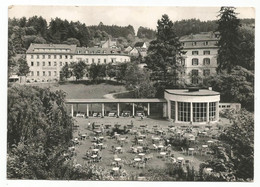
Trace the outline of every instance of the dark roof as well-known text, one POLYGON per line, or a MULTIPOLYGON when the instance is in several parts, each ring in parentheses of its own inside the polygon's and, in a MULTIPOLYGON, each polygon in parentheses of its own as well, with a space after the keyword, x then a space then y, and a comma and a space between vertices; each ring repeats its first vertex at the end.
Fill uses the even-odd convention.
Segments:
POLYGON ((144 44, 144 42, 139 42, 135 43, 134 47, 142 47, 144 44))
POLYGON ((183 42, 192 41, 190 42, 195 41, 205 41, 214 40, 212 41, 216 40, 217 42, 218 38, 214 36, 216 35, 214 34, 218 34, 219 33, 209 32, 204 32, 197 34, 193 34, 187 35, 180 37, 180 41, 183 42))
POLYGON ((57 54, 58 53, 67 54, 71 54, 75 53, 76 49, 76 45, 60 44, 39 44, 31 43, 31 44, 28 49, 26 53, 36 53, 34 54, 40 53, 44 53, 48 54, 49 53, 53 53, 57 54))

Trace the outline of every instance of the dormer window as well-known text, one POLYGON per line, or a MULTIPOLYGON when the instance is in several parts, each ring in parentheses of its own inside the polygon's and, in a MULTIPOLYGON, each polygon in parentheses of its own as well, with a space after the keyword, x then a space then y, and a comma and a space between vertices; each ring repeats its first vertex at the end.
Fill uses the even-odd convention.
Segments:
POLYGON ((79 55, 81 53, 79 49, 77 52, 79 55))

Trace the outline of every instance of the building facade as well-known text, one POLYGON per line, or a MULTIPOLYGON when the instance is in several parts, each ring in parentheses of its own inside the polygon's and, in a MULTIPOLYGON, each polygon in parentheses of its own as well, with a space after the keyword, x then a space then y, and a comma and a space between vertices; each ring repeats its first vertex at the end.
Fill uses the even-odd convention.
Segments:
POLYGON ((130 56, 124 53, 117 49, 109 48, 95 48, 76 47, 76 45, 58 44, 34 44, 32 43, 28 49, 26 53, 26 58, 28 65, 30 68, 30 72, 28 76, 27 75, 27 80, 32 81, 42 82, 51 81, 55 81, 59 80, 62 67, 67 63, 68 64, 75 62, 84 61, 88 65, 95 63, 97 64, 100 63, 102 64, 111 63, 115 65, 122 62, 130 62, 130 56))
POLYGON ((205 32, 207 33, 203 33, 192 35, 184 36, 180 38, 180 41, 182 45, 183 49, 183 50, 187 53, 183 55, 182 65, 184 66, 184 71, 183 75, 185 80, 189 83, 196 84, 200 83, 206 77, 210 75, 212 75, 216 73, 217 63, 217 58, 218 50, 217 43, 219 39, 218 40, 218 35, 217 33, 209 32, 205 32))
POLYGON ((210 90, 202 89, 174 90, 167 90, 166 88, 164 96, 167 102, 167 117, 177 123, 206 123, 217 122, 219 119, 219 109, 220 93, 210 90))

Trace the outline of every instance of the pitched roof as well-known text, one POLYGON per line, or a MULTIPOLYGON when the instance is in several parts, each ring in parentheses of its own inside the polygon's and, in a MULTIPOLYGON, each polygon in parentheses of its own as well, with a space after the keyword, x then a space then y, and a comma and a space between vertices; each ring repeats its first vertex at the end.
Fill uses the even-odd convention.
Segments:
POLYGON ((203 32, 198 34, 193 34, 187 35, 180 37, 180 41, 182 42, 189 41, 201 41, 214 40, 218 40, 218 38, 214 35, 218 33, 208 32, 203 32))
POLYGON ((143 46, 145 42, 139 42, 135 43, 134 47, 143 47, 143 46))
POLYGON ((75 53, 76 49, 76 45, 60 44, 39 44, 31 43, 31 44, 26 52, 27 53, 58 53, 71 54, 75 53))

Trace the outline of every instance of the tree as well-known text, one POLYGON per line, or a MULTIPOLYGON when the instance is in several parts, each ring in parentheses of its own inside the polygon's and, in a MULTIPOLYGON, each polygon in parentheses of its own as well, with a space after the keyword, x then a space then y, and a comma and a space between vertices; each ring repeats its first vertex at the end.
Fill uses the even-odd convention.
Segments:
POLYGON ((76 77, 76 82, 78 79, 82 79, 86 72, 86 67, 88 66, 84 63, 86 62, 80 61, 76 63, 73 63, 71 64, 72 70, 73 75, 76 77))
POLYGON ((214 76, 209 77, 207 81, 204 81, 208 83, 207 84, 206 87, 210 86, 215 90, 221 93, 221 101, 224 102, 236 102, 241 103, 242 107, 245 108, 250 111, 254 111, 254 74, 250 71, 240 66, 235 66, 230 73, 226 73, 224 72, 214 76))
POLYGON ((64 44, 73 45, 73 44, 78 46, 79 48, 80 44, 80 43, 78 39, 74 38, 68 38, 67 40, 63 42, 64 44))
POLYGON ((110 64, 107 64, 106 70, 107 68, 106 72, 108 76, 110 79, 115 77, 116 75, 115 65, 114 67, 112 64, 113 63, 108 63, 110 64))
POLYGON ((116 68, 116 77, 117 81, 123 82, 122 81, 124 80, 126 72, 127 67, 127 63, 121 63, 117 65, 116 68))
POLYGON ((218 26, 217 31, 219 31, 220 37, 218 44, 219 49, 218 50, 218 58, 217 56, 218 63, 217 72, 226 71, 230 73, 233 67, 237 65, 238 65, 239 59, 239 43, 240 43, 238 30, 240 25, 240 20, 236 17, 237 13, 235 13, 235 8, 233 7, 221 7, 218 17, 220 17, 218 21, 217 20, 218 26))
POLYGON ((66 79, 71 77, 72 72, 70 71, 68 63, 66 62, 64 66, 62 67, 61 72, 61 77, 60 77, 62 81, 64 78, 66 79))
POLYGON ((152 71, 152 75, 155 81, 157 81, 157 90, 158 94, 156 95, 162 96, 163 90, 166 87, 178 87, 178 82, 180 71, 181 66, 179 64, 180 59, 182 54, 185 54, 182 50, 181 44, 179 40, 174 31, 173 23, 167 15, 163 15, 161 19, 157 23, 157 28, 156 39, 151 42, 148 50, 148 54, 145 60, 148 68, 152 71), (168 80, 174 80, 171 82, 168 80))
POLYGON ((98 64, 92 63, 89 68, 88 70, 89 72, 89 77, 94 81, 96 81, 99 75, 99 67, 96 65, 98 64))
POLYGON ((155 93, 155 89, 152 82, 150 80, 150 73, 146 70, 139 68, 137 62, 132 61, 131 64, 128 64, 125 74, 124 81, 125 79, 126 84, 126 88, 129 90, 134 91, 134 97, 139 98, 141 98, 154 97, 155 93))
POLYGON ((25 58, 19 58, 18 61, 18 67, 19 65, 18 71, 18 75, 21 76, 27 76, 28 73, 29 75, 30 69, 25 58))
POLYGON ((220 144, 211 147, 214 153, 214 158, 201 165, 201 170, 204 168, 209 167, 213 169, 213 174, 201 180, 207 180, 211 178, 211 180, 232 181, 253 181, 254 171, 254 115, 243 109, 238 112, 232 112, 229 118, 232 124, 227 126, 223 132, 219 135, 220 144))
POLYGON ((15 51, 12 40, 10 39, 8 39, 8 75, 9 77, 12 73, 13 72, 13 68, 14 68, 16 64, 13 57, 15 57, 16 54, 15 51))

